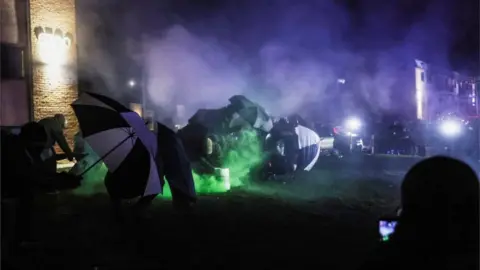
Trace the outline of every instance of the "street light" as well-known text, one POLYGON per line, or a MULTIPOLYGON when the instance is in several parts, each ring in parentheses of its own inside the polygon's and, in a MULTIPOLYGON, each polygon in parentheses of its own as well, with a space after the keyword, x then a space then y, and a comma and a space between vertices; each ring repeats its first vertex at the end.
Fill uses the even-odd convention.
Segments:
POLYGON ((132 88, 135 87, 136 83, 135 80, 131 79, 128 81, 129 88, 130 87, 132 88))
POLYGON ((346 82, 346 80, 342 78, 338 78, 340 79, 337 79, 337 82, 340 84, 345 84, 346 82))

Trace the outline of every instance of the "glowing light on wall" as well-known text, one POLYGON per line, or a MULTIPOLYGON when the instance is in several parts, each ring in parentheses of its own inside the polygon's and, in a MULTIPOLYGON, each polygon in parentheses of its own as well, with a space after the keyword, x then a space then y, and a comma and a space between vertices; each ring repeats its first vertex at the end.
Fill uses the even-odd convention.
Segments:
POLYGON ((422 120, 425 118, 424 112, 424 108, 425 92, 425 83, 422 79, 422 77, 425 78, 424 69, 416 67, 415 72, 416 92, 416 111, 417 119, 422 120))
POLYGON ((73 36, 69 33, 64 34, 60 29, 56 29, 54 32, 52 28, 35 27, 34 31, 36 36, 38 40, 38 45, 37 45, 39 60, 44 63, 48 65, 56 66, 60 66, 66 64, 67 56, 68 51, 72 43, 73 36))
POLYGON ((51 89, 54 89, 58 86, 66 83, 65 80, 68 80, 68 72, 62 67, 67 64, 69 57, 68 53, 73 41, 73 35, 68 32, 64 34, 60 29, 55 29, 48 27, 41 27, 39 26, 34 28, 35 37, 37 38, 36 44, 34 43, 36 54, 35 56, 39 62, 45 64, 42 68, 46 75, 46 79, 51 89))
POLYGON ((62 37, 50 34, 43 33, 39 35, 38 41, 38 52, 42 62, 49 65, 53 65, 57 66, 61 65, 65 63, 66 57, 67 48, 64 41, 62 37))

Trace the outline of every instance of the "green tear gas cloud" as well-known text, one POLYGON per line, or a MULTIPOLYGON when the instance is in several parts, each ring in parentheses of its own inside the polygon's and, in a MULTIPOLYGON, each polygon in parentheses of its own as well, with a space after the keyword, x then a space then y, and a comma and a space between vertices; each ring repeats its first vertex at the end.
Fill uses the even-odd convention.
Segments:
MULTIPOLYGON (((228 146, 222 156, 222 167, 229 169, 229 179, 228 184, 221 180, 218 176, 193 173, 195 188, 198 194, 205 194, 220 193, 228 191, 232 187, 238 187, 246 185, 250 183, 250 171, 261 163, 263 156, 262 145, 259 136, 253 130, 243 130, 237 136, 231 137, 227 140, 228 146)), ((81 186, 73 191, 74 194, 81 196, 91 196, 97 194, 106 193, 106 191, 103 180, 108 170, 104 164, 101 162, 84 174, 84 179, 81 186)), ((87 164, 91 164, 96 161, 98 157, 91 148, 86 146, 84 151, 88 154, 84 161, 87 164)), ((167 181, 165 183, 163 195, 158 198, 171 198, 171 193, 167 181)), ((85 168, 88 166, 78 166, 85 168)), ((80 171, 75 173, 81 173, 80 171)))

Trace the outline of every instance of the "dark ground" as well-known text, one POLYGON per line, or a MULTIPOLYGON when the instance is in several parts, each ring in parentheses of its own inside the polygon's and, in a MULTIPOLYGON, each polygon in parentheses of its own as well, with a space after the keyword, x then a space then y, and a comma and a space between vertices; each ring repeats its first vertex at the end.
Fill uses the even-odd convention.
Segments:
MULTIPOLYGON (((320 166, 315 170, 300 176, 297 185, 271 183, 267 185, 259 185, 232 191, 228 194, 201 196, 193 216, 185 217, 174 212, 169 201, 157 200, 151 211, 152 219, 121 224, 113 222, 107 198, 104 194, 92 197, 80 197, 67 194, 39 197, 34 224, 35 232, 41 243, 40 247, 14 255, 12 261, 22 269, 96 269, 189 269, 193 268, 266 269, 304 269, 312 267, 321 269, 354 269, 378 243, 377 220, 379 216, 392 213, 398 204, 398 186, 400 179, 399 173, 363 170, 325 170, 320 166), (69 214, 60 214, 66 208, 58 207, 67 205, 69 214)), ((6 256, 2 250, 2 260, 6 256)))

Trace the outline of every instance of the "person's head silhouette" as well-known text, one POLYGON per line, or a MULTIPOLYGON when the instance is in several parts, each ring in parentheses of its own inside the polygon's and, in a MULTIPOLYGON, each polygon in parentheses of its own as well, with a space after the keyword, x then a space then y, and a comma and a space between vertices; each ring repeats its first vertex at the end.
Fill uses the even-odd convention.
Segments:
POLYGON ((38 154, 43 151, 47 144, 47 134, 43 126, 35 122, 29 122, 21 127, 20 138, 24 143, 28 150, 35 154, 38 154))
POLYGON ((401 187, 401 198, 402 208, 397 237, 405 237, 411 240, 415 237, 415 241, 433 245, 437 243, 447 244, 451 249, 466 248, 470 245, 477 245, 478 241, 479 209, 479 183, 476 173, 464 162, 448 157, 439 156, 424 160, 415 165, 406 175, 401 187))

